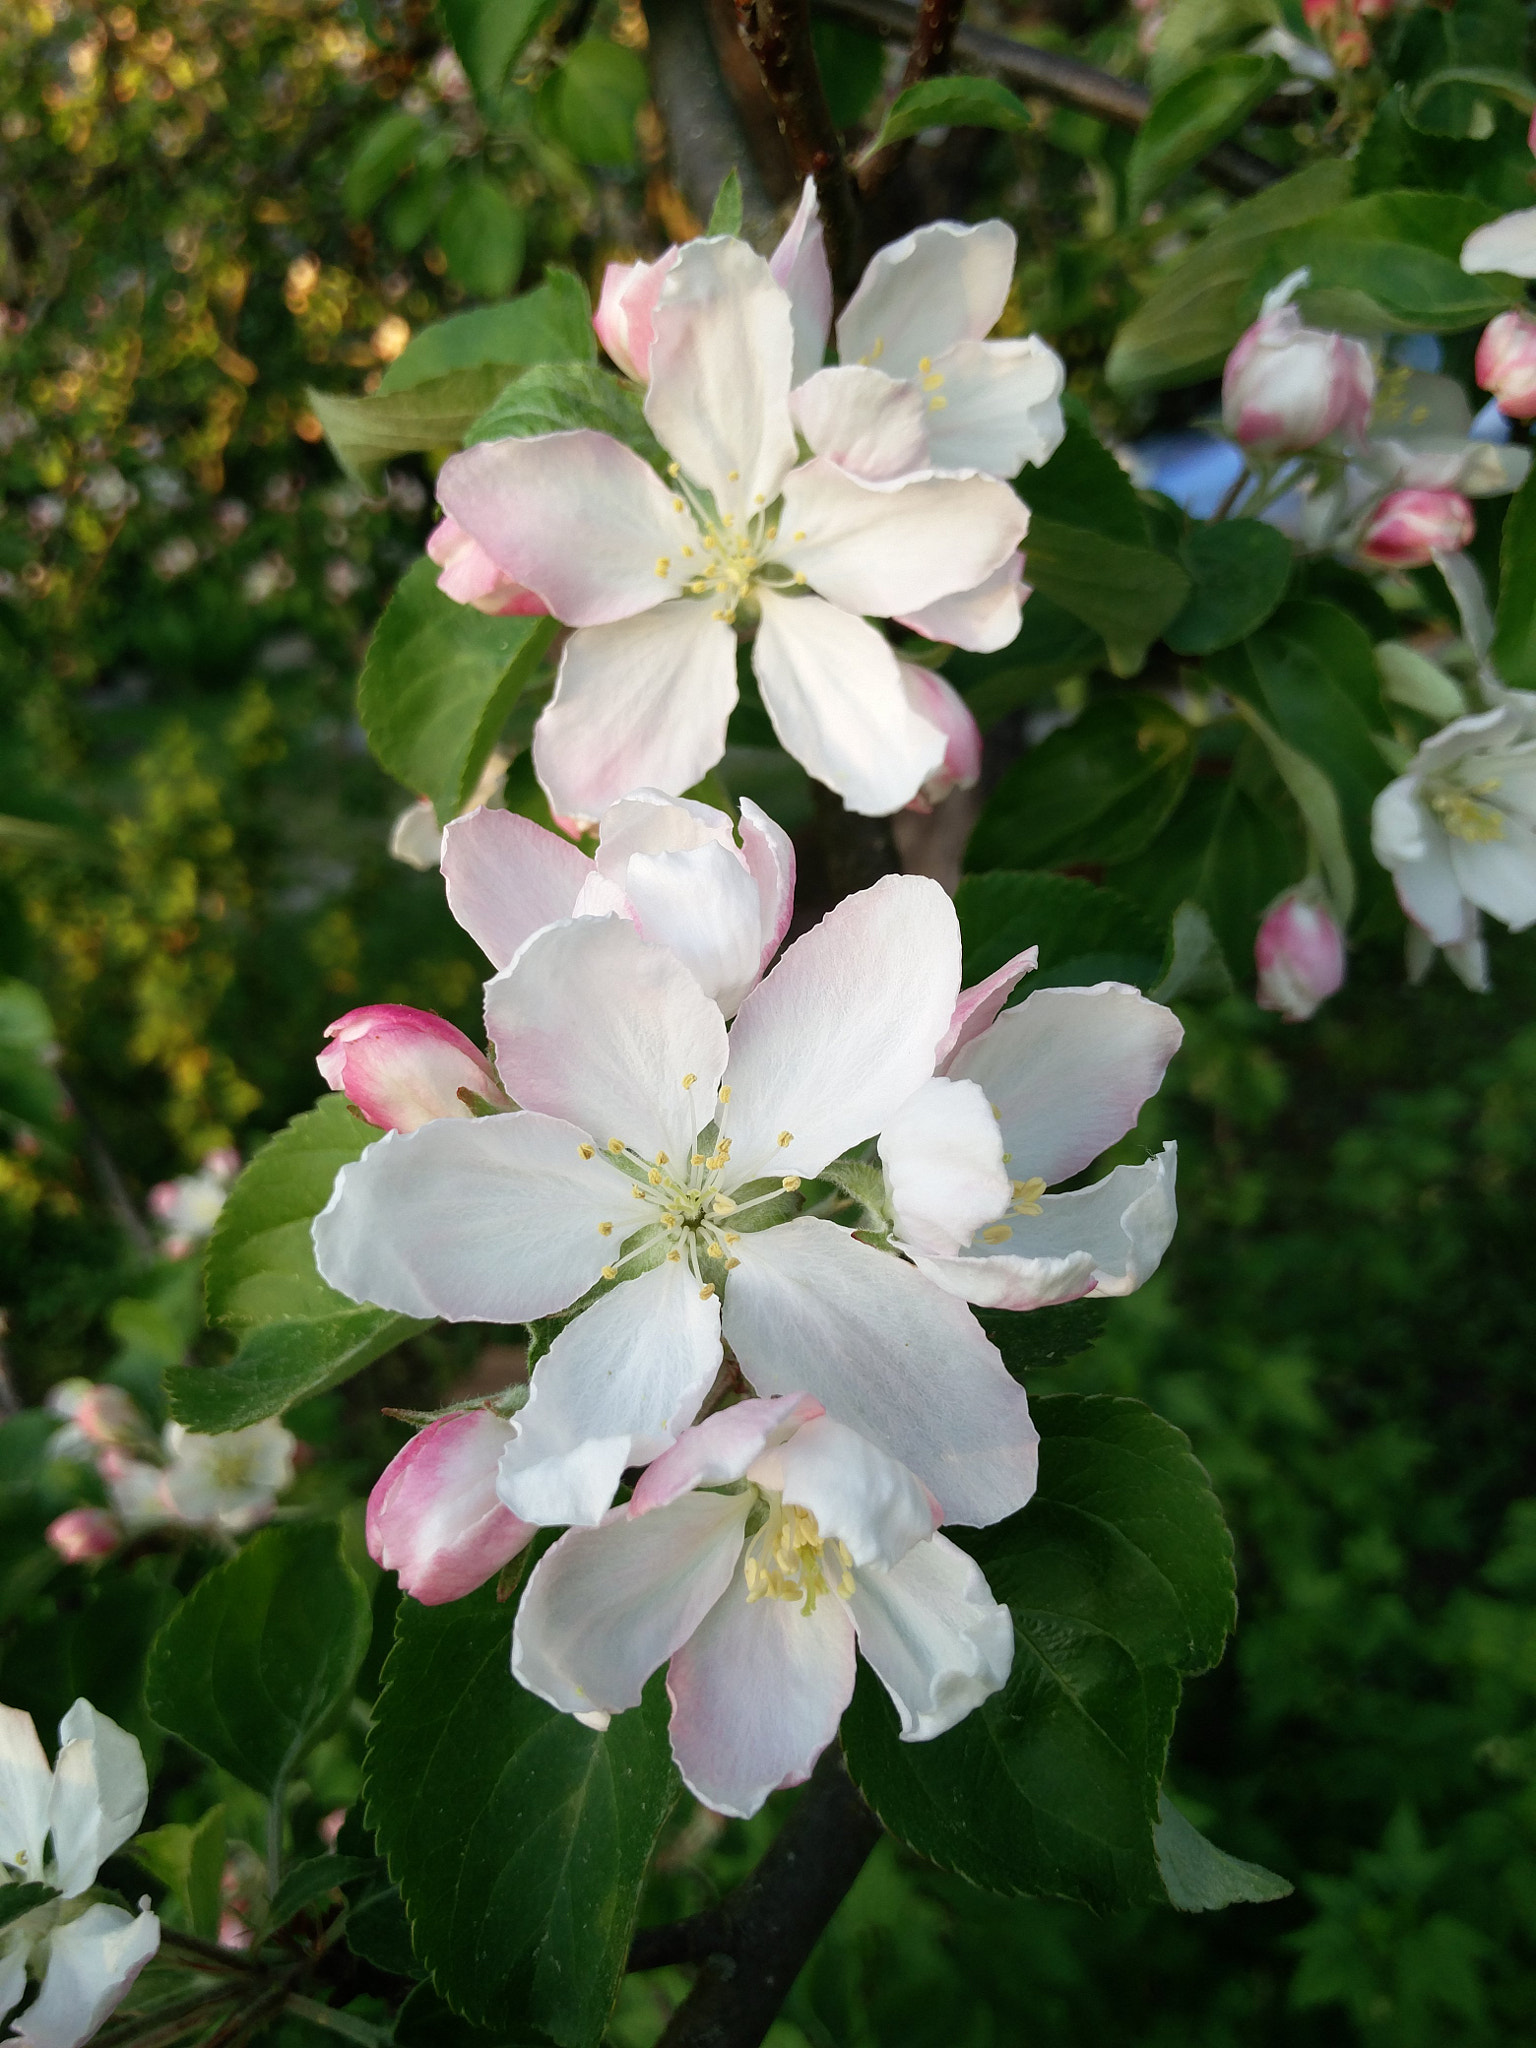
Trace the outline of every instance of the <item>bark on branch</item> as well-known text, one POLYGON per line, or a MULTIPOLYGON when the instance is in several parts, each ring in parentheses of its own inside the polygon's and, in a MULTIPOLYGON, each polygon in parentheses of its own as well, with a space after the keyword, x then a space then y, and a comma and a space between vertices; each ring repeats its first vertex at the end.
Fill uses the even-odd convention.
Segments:
POLYGON ((701 0, 645 0, 653 92, 667 128, 674 175, 688 205, 700 220, 706 220, 721 184, 732 167, 738 170, 742 186, 744 234, 758 247, 767 243, 775 225, 775 210, 717 60, 710 29, 701 0))
MULTIPOLYGON (((954 41, 967 0, 918 0, 910 48, 898 90, 902 91, 924 80, 947 72, 954 41)), ((894 143, 866 160, 858 172, 859 190, 866 195, 873 192, 889 174, 908 145, 894 143)))

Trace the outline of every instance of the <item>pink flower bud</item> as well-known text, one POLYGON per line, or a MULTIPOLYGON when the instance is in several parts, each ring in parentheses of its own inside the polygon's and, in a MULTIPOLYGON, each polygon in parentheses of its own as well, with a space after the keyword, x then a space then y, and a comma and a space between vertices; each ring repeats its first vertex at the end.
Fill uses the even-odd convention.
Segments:
POLYGON ((1289 298, 1305 282, 1306 272, 1298 272, 1267 296, 1259 319, 1245 332, 1228 357, 1223 379, 1223 421, 1228 435, 1260 455, 1280 455, 1310 449, 1337 431, 1356 441, 1364 436, 1374 400, 1375 369, 1365 344, 1342 335, 1305 326, 1289 298))
POLYGON ((1338 68, 1345 71, 1364 68, 1370 63, 1373 53, 1369 33, 1357 23, 1340 30, 1332 40, 1331 53, 1338 68))
POLYGON ((1304 19, 1308 27, 1315 31, 1323 30, 1331 23, 1338 8, 1339 0, 1302 0, 1302 10, 1304 19))
POLYGON ((97 1449, 134 1444, 145 1435, 145 1423, 138 1408, 126 1392, 112 1384, 92 1385, 74 1407, 70 1419, 78 1431, 97 1449))
POLYGON ((45 1531, 45 1540, 53 1551, 67 1563, 80 1563, 97 1561, 112 1554, 122 1541, 123 1531, 117 1519, 104 1508, 80 1507, 61 1514, 50 1523, 45 1531))
POLYGON ((1495 395, 1500 411, 1510 418, 1525 419, 1536 417, 1536 319, 1519 310, 1511 310, 1494 317, 1483 333, 1476 353, 1475 370, 1477 385, 1495 395))
POLYGON ((1313 891, 1305 887, 1288 891, 1274 903, 1264 917, 1255 943, 1259 1008, 1281 1013, 1288 1022, 1305 1021, 1342 986, 1345 976, 1344 936, 1330 907, 1313 891))
POLYGON ((1406 568, 1426 566, 1436 555, 1455 553, 1468 546, 1476 529, 1471 505, 1459 491, 1410 488, 1389 493, 1375 509, 1360 544, 1360 553, 1367 560, 1389 567, 1406 568))
POLYGON ((957 691, 936 672, 904 661, 898 665, 910 707, 944 734, 947 743, 944 759, 907 808, 919 812, 928 812, 955 788, 972 789, 980 778, 982 759, 982 735, 974 717, 957 691))
POLYGON ((327 1027, 325 1036, 333 1042, 317 1056, 317 1066, 331 1089, 344 1093, 369 1121, 382 1129, 409 1132, 436 1118, 469 1116, 474 1113, 457 1092, 463 1088, 499 1107, 510 1107, 486 1059, 465 1035, 441 1017, 402 1005, 384 1004, 358 1007, 327 1027))
POLYGON ((445 516, 427 539, 426 553, 441 569, 437 588, 454 600, 493 616, 545 616, 548 608, 539 596, 505 573, 484 548, 452 519, 445 516))
POLYGON ((402 1590, 426 1605, 442 1604, 465 1596, 501 1569, 537 1532, 500 1503, 495 1487, 501 1452, 515 1434, 511 1423, 483 1408, 446 1417, 423 1428, 395 1457, 373 1488, 366 1514, 366 1538, 370 1556, 383 1567, 397 1572, 402 1590))
POLYGON ((648 382, 653 337, 653 317, 667 276, 679 257, 674 245, 653 263, 608 264, 592 325, 604 350, 625 373, 641 382, 648 382))

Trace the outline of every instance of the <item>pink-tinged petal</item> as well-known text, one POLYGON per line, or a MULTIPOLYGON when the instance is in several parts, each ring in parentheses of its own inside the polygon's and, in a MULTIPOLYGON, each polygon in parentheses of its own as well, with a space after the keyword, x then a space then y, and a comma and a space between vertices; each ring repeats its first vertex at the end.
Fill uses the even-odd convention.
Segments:
POLYGON ((655 308, 668 275, 680 253, 674 245, 652 263, 639 261, 626 265, 611 263, 607 265, 592 325, 602 347, 626 374, 643 383, 649 378, 655 308))
POLYGON ((822 1539, 843 1542, 854 1566, 893 1565, 915 1545, 931 1537, 940 1517, 937 1504, 907 1468, 843 1424, 823 1415, 806 1423, 783 1442, 766 1448, 753 1462, 747 1475, 755 1484, 814 1514, 822 1539))
POLYGON ((846 808, 863 815, 885 815, 907 803, 941 764, 946 743, 938 728, 914 710, 902 682, 899 664, 884 637, 864 620, 812 596, 787 597, 763 589, 758 594, 761 617, 752 658, 765 706, 782 746, 820 781, 842 797, 846 808))
POLYGON ((1092 987, 1038 990, 1007 1011, 949 1061, 950 1077, 976 1079, 997 1111, 1013 1179, 1041 1178, 1051 1186, 1075 1175, 1134 1127, 1143 1103, 1159 1090, 1167 1067, 1182 1041, 1183 1029, 1173 1012, 1126 985, 1106 983, 1092 987))
POLYGON ((795 216, 769 260, 770 274, 790 298, 793 339, 793 384, 800 385, 822 365, 831 322, 833 290, 813 177, 806 177, 795 216))
POLYGON ((548 610, 539 597, 507 575, 483 548, 450 517, 445 517, 427 538, 426 553, 443 570, 437 580, 439 589, 447 596, 491 615, 539 616, 548 610))
POLYGON ((742 999, 759 978, 763 922, 757 887, 735 847, 712 843, 689 850, 634 854, 627 864, 626 887, 631 913, 643 938, 676 954, 727 1018, 735 1013, 742 999))
POLYGON ((1344 933, 1329 904, 1316 889, 1304 885, 1288 891, 1265 914, 1255 941, 1258 1007, 1282 1014, 1289 1021, 1305 1021, 1344 984, 1346 969, 1344 933))
POLYGON ((623 1217, 624 1183, 600 1157, 584 1158, 588 1133, 551 1117, 524 1112, 464 1121, 440 1120, 406 1136, 392 1132, 340 1171, 329 1202, 312 1227, 320 1276, 347 1297, 413 1316, 506 1323, 526 1321, 564 1308, 595 1284, 610 1256, 610 1239, 599 1234, 599 1222, 623 1217))
POLYGON ((948 1024, 959 979, 959 928, 952 905, 939 884, 925 878, 890 876, 839 903, 815 928, 796 941, 742 1006, 731 1034, 728 1078, 733 1091, 722 1133, 730 1136, 733 1187, 769 1173, 813 1175, 850 1146, 874 1135, 933 1071, 933 1048, 948 1024))
POLYGON ((84 1507, 66 1511, 48 1524, 43 1539, 58 1557, 69 1563, 95 1562, 113 1553, 123 1541, 124 1531, 116 1517, 105 1509, 84 1507))
POLYGON ((1013 1628, 1009 1610, 993 1597, 979 1565, 940 1535, 911 1549, 893 1568, 861 1571, 849 1603, 860 1651, 882 1681, 899 1711, 903 1741, 923 1741, 944 1733, 1005 1684, 1013 1659, 1013 1628))
POLYGON ((1081 1299, 1094 1289, 1094 1261, 1089 1251, 1078 1251, 1059 1257, 1028 1257, 1007 1254, 1006 1246, 1002 1255, 985 1257, 969 1254, 948 1258, 912 1253, 914 1266, 928 1279, 948 1293, 980 1307, 1025 1311, 1068 1303, 1081 1299))
POLYGON ((771 1445, 784 1441, 804 1424, 825 1414, 821 1404, 805 1394, 743 1400, 712 1415, 685 1432, 674 1445, 651 1464, 637 1482, 626 1511, 633 1516, 654 1511, 692 1489, 725 1485, 744 1476, 754 1460, 771 1445))
POLYGON ((937 221, 878 250, 837 324, 839 353, 844 362, 867 362, 903 379, 923 375, 927 368, 924 358, 935 359, 960 341, 981 339, 1001 317, 1011 285, 1016 251, 1015 233, 1001 221, 991 220, 974 227, 937 221))
POLYGON ((740 836, 743 858, 758 888, 762 931, 759 971, 766 971, 792 921, 796 873, 796 860, 793 842, 787 833, 749 797, 740 799, 740 836))
MULTIPOLYGON (((726 1032, 722 1017, 682 963, 661 947, 646 944, 626 919, 584 918, 550 928, 530 941, 513 967, 486 985, 486 1019, 509 1087, 521 1104, 591 1130, 600 1147, 617 1138, 649 1162, 659 1151, 685 1161, 695 1134, 715 1114, 715 1096, 726 1061, 726 1032)), ((606 1184, 627 1196, 624 1179, 605 1166, 606 1184)), ((619 1222, 615 1245, 628 1229, 610 1191, 619 1222)))
POLYGON ((0 1860, 14 1868, 42 1869, 48 1825, 48 1812, 53 1776, 30 1714, 21 1709, 0 1704, 0 1860))
POLYGON ((932 372, 921 380, 928 408, 926 423, 931 468, 941 472, 1015 478, 1025 464, 1040 465, 1048 461, 1064 437, 1065 423, 1060 402, 1066 375, 1060 358, 1037 335, 1022 339, 988 342, 964 340, 935 359, 932 372))
POLYGON ((983 745, 980 728, 961 695, 936 672, 905 661, 899 664, 904 689, 912 709, 943 733, 947 750, 938 768, 928 777, 908 808, 925 813, 956 789, 973 789, 981 777, 983 745))
POLYGON ((593 862, 570 843, 515 812, 481 808, 453 821, 444 831, 441 861, 449 909, 498 970, 506 968, 525 941, 544 926, 571 917, 576 899, 593 871, 593 862))
POLYGON ((926 401, 918 387, 863 365, 847 365, 820 370, 792 394, 791 405, 794 421, 813 453, 848 475, 872 487, 887 486, 931 469, 926 401))
POLYGON ((790 301, 773 279, 766 261, 734 237, 710 237, 686 244, 667 279, 655 313, 646 416, 658 438, 689 478, 712 493, 719 511, 743 519, 774 499, 797 454, 789 407, 793 346, 790 301))
POLYGON ((982 1035, 999 1015, 1018 981, 1036 969, 1039 948, 1031 946, 1015 956, 983 981, 961 992, 948 1029, 938 1049, 937 1065, 943 1073, 958 1050, 982 1035))
POLYGON ((1461 269, 1472 274, 1496 272, 1523 278, 1536 278, 1536 208, 1527 208, 1506 215, 1474 231, 1466 240, 1460 254, 1461 269))
POLYGON ((102 1863, 138 1830, 148 1801, 148 1784, 143 1755, 137 1739, 83 1698, 77 1698, 62 1719, 48 1811, 57 1886, 67 1898, 74 1898, 91 1886, 102 1863))
POLYGON ((599 872, 623 889, 630 860, 636 855, 687 852, 713 845, 736 851, 730 816, 716 808, 693 799, 667 794, 659 789, 639 787, 613 804, 602 818, 595 861, 599 872))
POLYGON ((670 1662, 667 1687, 673 1703, 670 1744, 681 1775, 691 1791, 712 1811, 745 1818, 758 1811, 773 1790, 803 1782, 835 1734, 853 1690, 856 1667, 854 1629, 846 1608, 837 1597, 823 1598, 809 1615, 795 1602, 767 1598, 749 1603, 740 1569, 732 1585, 670 1662))
POLYGON ((857 1431, 910 1469, 939 1501, 946 1521, 983 1526, 1013 1513, 1031 1497, 1036 1482, 1037 1440, 1023 1389, 1008 1375, 998 1354, 963 1304, 903 1261, 862 1243, 830 1221, 804 1218, 741 1237, 734 1249, 741 1262, 729 1277, 724 1310, 724 1334, 755 1391, 806 1390, 823 1402, 830 1416, 857 1431))
POLYGON ((535 728, 533 755, 538 776, 558 817, 593 825, 615 801, 637 787, 650 786, 674 794, 698 782, 725 751, 726 726, 737 699, 734 631, 702 602, 681 599, 632 619, 572 634, 562 655, 555 693, 535 728))
POLYGON ((529 1400, 516 1416, 515 1433, 501 1457, 499 1495, 516 1513, 540 1524, 596 1524, 607 1510, 622 1472, 664 1453, 693 1419, 718 1374, 721 1358, 719 1300, 702 1298, 698 1279, 684 1263, 663 1263, 617 1286, 565 1326, 533 1371, 529 1400))
POLYGON ((1029 512, 1008 486, 989 477, 922 479, 879 491, 854 482, 823 458, 799 466, 786 480, 775 553, 780 563, 805 576, 813 589, 846 611, 884 617, 919 610, 952 593, 973 590, 1016 553, 1028 529, 1029 512))
POLYGON ((594 626, 632 617, 675 595, 683 580, 682 547, 698 542, 694 523, 645 460, 610 436, 584 429, 548 435, 483 442, 447 459, 436 486, 443 508, 507 575, 537 594, 552 615, 570 626, 594 626))
POLYGON ((692 1635, 733 1581, 752 1495, 690 1492, 654 1514, 631 1519, 619 1508, 598 1528, 569 1531, 535 1566, 519 1603, 512 1648, 512 1674, 528 1689, 566 1713, 621 1712, 638 1704, 647 1678, 692 1635))
POLYGON ((38 1996, 13 2022, 7 2048, 82 2048, 118 2005, 160 1945, 160 1926, 156 1915, 146 1910, 134 1916, 120 1907, 96 1902, 74 1919, 55 1925, 49 1937, 47 1970, 38 1996))
POLYGON ((1023 553, 1014 553, 976 588, 941 598, 926 607, 897 614, 897 622, 928 639, 953 645, 972 652, 996 652, 1011 644, 1020 630, 1022 606, 1031 592, 1022 582, 1025 560, 1023 553))
POLYGON ((398 1574, 401 1590, 427 1606, 461 1599, 495 1574, 533 1538, 535 1526, 519 1520, 497 1499, 497 1464, 513 1432, 510 1422, 484 1408, 446 1417, 423 1428, 392 1460, 370 1493, 366 1521, 367 1548, 375 1563, 398 1574))
POLYGON ((898 1236, 906 1247, 939 1255, 954 1255, 967 1246, 976 1231, 1006 1210, 1012 1191, 1000 1130, 984 1092, 975 1083, 934 1077, 923 1085, 884 1126, 878 1146, 898 1236))
POLYGON ((355 1008, 326 1028, 328 1043, 315 1062, 331 1090, 343 1093, 377 1129, 411 1132, 438 1118, 469 1118, 474 1112, 458 1092, 464 1089, 499 1107, 507 1104, 489 1063, 466 1036, 442 1017, 402 1005, 382 1004, 355 1008))

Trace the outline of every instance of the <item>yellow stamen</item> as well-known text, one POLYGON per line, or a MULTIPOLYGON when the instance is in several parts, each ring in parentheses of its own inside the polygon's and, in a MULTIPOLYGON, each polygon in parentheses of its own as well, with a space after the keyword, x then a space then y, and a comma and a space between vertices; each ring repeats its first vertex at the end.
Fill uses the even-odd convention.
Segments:
POLYGON ((611 1153, 620 1154, 625 1150, 624 1145, 622 1141, 615 1137, 608 1140, 608 1148, 611 1153))
POLYGON ((695 1073, 689 1071, 682 1079, 682 1085, 685 1090, 689 1089, 695 1084, 697 1077, 695 1073))
POLYGON ((706 1283, 700 1288, 699 1297, 700 1301, 707 1301, 715 1295, 715 1288, 713 1283, 706 1283))
POLYGON ((779 1148, 787 1148, 793 1141, 793 1134, 787 1130, 782 1130, 777 1136, 777 1144, 779 1148))
POLYGON ((611 1221, 601 1221, 598 1226, 598 1231, 600 1235, 606 1237, 611 1236, 613 1229, 613 1225, 611 1221))
POLYGON ((985 1242, 992 1244, 999 1244, 1011 1238, 1012 1234, 1011 1227, 1005 1224, 994 1224, 984 1229, 981 1234, 985 1242))
POLYGON ((790 1175, 784 1177, 781 1183, 783 1189, 790 1192, 797 1191, 801 1185, 801 1177, 797 1175, 790 1175))
POLYGON ((605 1280, 612 1282, 617 1279, 617 1268, 611 1265, 606 1265, 601 1270, 601 1277, 605 1280))
POLYGON ((594 1146, 584 1143, 578 1146, 579 1155, 585 1160, 591 1160, 595 1155, 594 1146))

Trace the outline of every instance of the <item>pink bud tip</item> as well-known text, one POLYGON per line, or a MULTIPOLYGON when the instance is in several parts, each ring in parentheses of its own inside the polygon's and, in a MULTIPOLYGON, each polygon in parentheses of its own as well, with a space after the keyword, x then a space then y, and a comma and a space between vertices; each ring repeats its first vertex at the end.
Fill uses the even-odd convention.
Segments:
POLYGON ((317 1066, 330 1088, 343 1094, 379 1129, 408 1132, 441 1117, 465 1117, 474 1113, 459 1093, 462 1088, 500 1108, 507 1103, 487 1060, 464 1034, 442 1017, 402 1005, 384 1004, 355 1008, 327 1027, 325 1035, 331 1042, 317 1057, 317 1066))
POLYGON ((425 552, 439 567, 438 587, 447 597, 493 616, 545 616, 548 609, 542 599, 506 572, 480 544, 451 517, 444 517, 428 538, 425 552))
POLYGON ((98 1561, 112 1554, 122 1541, 123 1531, 115 1516, 102 1508, 82 1507, 67 1511, 53 1520, 45 1530, 45 1539, 51 1549, 66 1562, 79 1563, 98 1561))
POLYGON ((1497 315, 1485 329, 1476 353, 1475 370, 1477 385, 1493 394, 1502 413, 1514 419, 1536 418, 1536 319, 1517 309, 1497 315))
POLYGON ((1255 942, 1255 958, 1258 977, 1258 1005, 1293 1022, 1308 1020, 1323 1002, 1337 992, 1346 977, 1343 931, 1329 906, 1313 891, 1305 887, 1287 892, 1266 913, 1255 942))
POLYGON ((909 706, 944 735, 947 750, 941 763, 930 775, 908 808, 925 813, 955 789, 972 789, 980 778, 982 759, 982 736, 977 721, 957 691, 936 672, 904 661, 899 667, 909 706))
POLYGON ((428 1606, 464 1597, 496 1573, 531 1540, 535 1530, 502 1505, 495 1490, 500 1454, 514 1434, 512 1424, 484 1408, 442 1418, 423 1429, 398 1453, 374 1487, 367 1509, 366 1536, 370 1556, 384 1568, 397 1572, 402 1590, 428 1606))
POLYGON ((1404 569, 1428 565, 1437 555, 1457 553, 1468 545, 1476 529, 1471 503, 1456 491, 1411 488, 1389 493, 1373 513, 1359 547, 1363 558, 1381 565, 1404 569))

